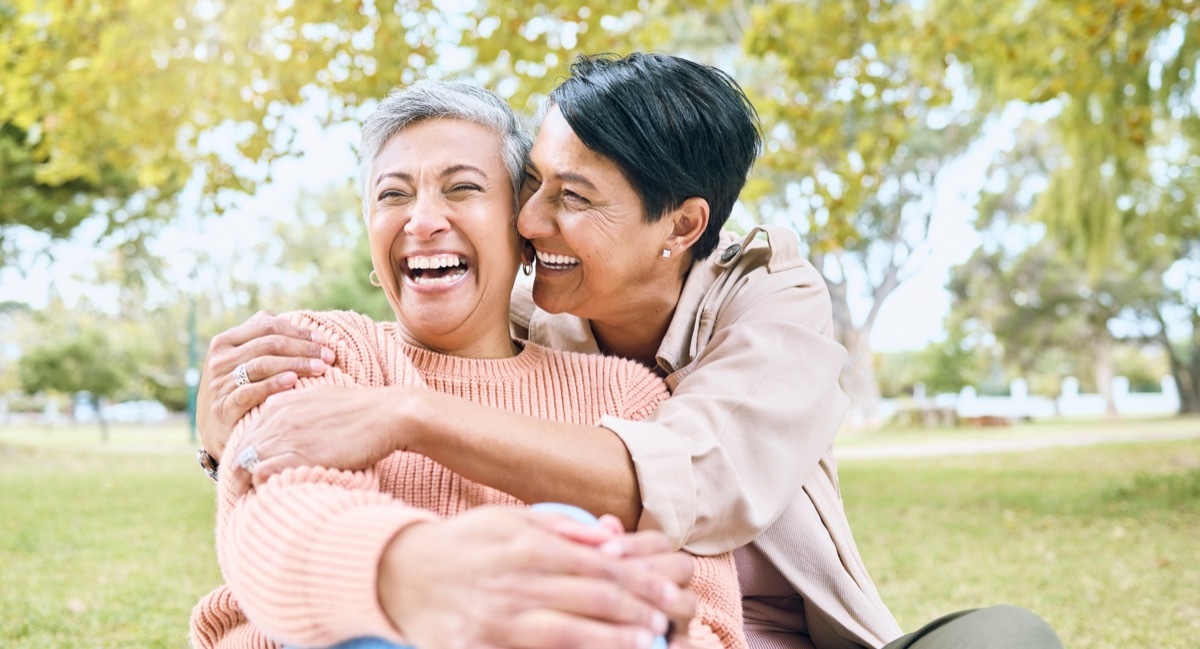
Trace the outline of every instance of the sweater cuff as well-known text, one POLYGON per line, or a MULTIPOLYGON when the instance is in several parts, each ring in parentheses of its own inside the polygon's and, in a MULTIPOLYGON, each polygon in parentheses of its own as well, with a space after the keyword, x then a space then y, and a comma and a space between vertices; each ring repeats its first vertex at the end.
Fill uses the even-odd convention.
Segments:
POLYGON ((661 425, 646 421, 635 422, 604 415, 596 425, 612 431, 622 440, 630 454, 637 475, 643 508, 638 524, 638 530, 654 529, 664 532, 677 547, 681 547, 693 530, 696 519, 695 485, 690 451, 681 443, 678 437, 661 425))
POLYGON ((312 547, 314 563, 320 563, 320 572, 311 573, 312 579, 306 586, 310 591, 304 594, 304 599, 315 628, 324 629, 331 644, 353 638, 371 636, 402 644, 405 640, 383 609, 378 597, 378 571, 384 552, 393 538, 410 525, 439 518, 433 512, 390 504, 355 508, 325 522, 325 531, 312 547))

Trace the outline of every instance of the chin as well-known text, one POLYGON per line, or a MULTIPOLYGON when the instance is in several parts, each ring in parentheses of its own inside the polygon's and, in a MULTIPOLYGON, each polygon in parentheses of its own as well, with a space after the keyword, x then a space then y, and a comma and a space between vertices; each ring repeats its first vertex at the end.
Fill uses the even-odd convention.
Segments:
POLYGON ((537 307, 548 313, 555 314, 563 313, 567 311, 565 300, 561 299, 561 293, 545 289, 540 289, 535 281, 532 291, 533 300, 537 307))

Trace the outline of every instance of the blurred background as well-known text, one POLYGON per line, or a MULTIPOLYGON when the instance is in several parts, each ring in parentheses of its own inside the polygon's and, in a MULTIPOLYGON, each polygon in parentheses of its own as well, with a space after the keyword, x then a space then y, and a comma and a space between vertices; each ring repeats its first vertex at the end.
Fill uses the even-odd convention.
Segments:
POLYGON ((661 50, 714 64, 732 73, 749 92, 762 117, 767 144, 731 227, 778 222, 794 229, 830 285, 839 338, 852 353, 842 381, 856 404, 848 425, 871 428, 938 394, 942 410, 964 398, 1031 395, 1049 400, 1030 405, 975 402, 962 416, 1029 417, 1059 413, 1196 412, 1200 407, 1199 164, 1197 58, 1200 53, 1200 8, 1194 0, 817 2, 615 0, 601 7, 570 0, 551 5, 463 0, 376 2, 7 0, 0 7, 0 238, 0 421, 26 413, 96 416, 96 402, 155 401, 172 412, 187 409, 189 372, 212 335, 262 309, 342 307, 387 315, 383 302, 365 281, 369 267, 353 184, 358 120, 389 90, 420 77, 477 79, 532 116, 577 53, 661 50), (1157 402, 1133 404, 1129 396, 1158 393, 1157 402))
MULTIPOLYGON (((187 609, 217 578, 211 555, 211 496, 184 465, 189 433, 186 416, 210 337, 261 309, 348 308, 390 318, 386 304, 372 286, 355 178, 358 123, 388 91, 419 78, 471 78, 494 89, 533 121, 544 98, 578 53, 664 51, 719 66, 743 84, 762 117, 766 147, 729 225, 738 231, 766 221, 791 227, 830 286, 838 337, 851 353, 841 380, 854 401, 845 439, 905 440, 933 429, 996 440, 983 426, 1004 426, 1005 439, 1044 439, 1062 435, 1197 436, 1200 390, 1200 0, 749 0, 516 3, 493 0, 0 0, 0 467, 0 510, 17 530, 0 538, 0 569, 42 595, 1 601, 0 641, 37 646, 181 646, 187 609), (64 555, 82 562, 70 568, 110 586, 148 569, 144 589, 90 597, 71 580, 42 588, 64 555), (124 489, 121 525, 99 561, 83 557, 98 537, 92 514, 124 489), (174 612, 149 620, 140 604, 157 598, 188 548, 202 549, 178 584, 174 612), (38 506, 76 511, 51 528, 29 516, 38 506), (161 537, 165 519, 177 545, 152 569, 140 563, 172 542, 161 537), (143 568, 104 569, 118 547, 143 568), (132 636, 108 615, 134 616, 132 636)), ((1084 646, 1188 646, 1200 631, 1199 512, 1200 444, 1180 443, 1077 455, 1064 450, 1000 464, 979 457, 960 464, 849 464, 845 486, 873 504, 853 517, 868 564, 904 623, 995 600, 997 580, 1084 646), (931 594, 917 569, 932 552, 930 572, 964 570, 960 588, 931 594), (1027 551, 1010 559, 1028 573, 975 572, 975 558, 1027 551), (918 521, 976 536, 933 541, 906 527, 918 521), (1070 548, 1088 548, 1088 562, 1047 569, 1070 548), (945 489, 972 494, 953 503, 930 497, 945 489), (1146 555, 1128 565, 1111 559, 1135 547, 1146 555)))

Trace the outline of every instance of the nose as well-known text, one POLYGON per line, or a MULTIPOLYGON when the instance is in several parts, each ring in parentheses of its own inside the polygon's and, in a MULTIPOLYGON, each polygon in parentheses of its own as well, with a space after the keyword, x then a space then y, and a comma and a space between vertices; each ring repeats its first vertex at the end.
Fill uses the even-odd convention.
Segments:
POLYGON ((553 213, 543 196, 543 192, 539 190, 534 192, 526 198, 518 214, 517 225, 518 232, 527 239, 532 240, 549 237, 553 235, 555 228, 553 213))
POLYGON ((450 229, 450 222, 447 217, 444 202, 439 200, 437 196, 429 196, 429 192, 423 192, 416 197, 411 206, 408 220, 404 227, 405 234, 423 240, 428 240, 450 229))

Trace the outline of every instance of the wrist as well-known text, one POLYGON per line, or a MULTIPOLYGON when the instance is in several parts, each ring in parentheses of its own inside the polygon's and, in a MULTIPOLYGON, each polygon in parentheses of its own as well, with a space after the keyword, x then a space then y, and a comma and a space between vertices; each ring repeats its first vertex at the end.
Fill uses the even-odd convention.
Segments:
POLYGON ((431 431, 436 431, 436 427, 429 424, 435 419, 429 415, 433 407, 430 402, 430 396, 437 394, 425 388, 415 387, 407 389, 401 398, 392 400, 393 406, 391 434, 394 441, 393 449, 421 453, 426 453, 432 440, 431 431))
POLYGON ((377 593, 381 607, 397 631, 404 634, 405 622, 415 614, 423 598, 419 575, 419 565, 424 534, 429 531, 428 526, 438 521, 424 521, 407 526, 396 534, 385 549, 380 562, 377 583, 377 593))

